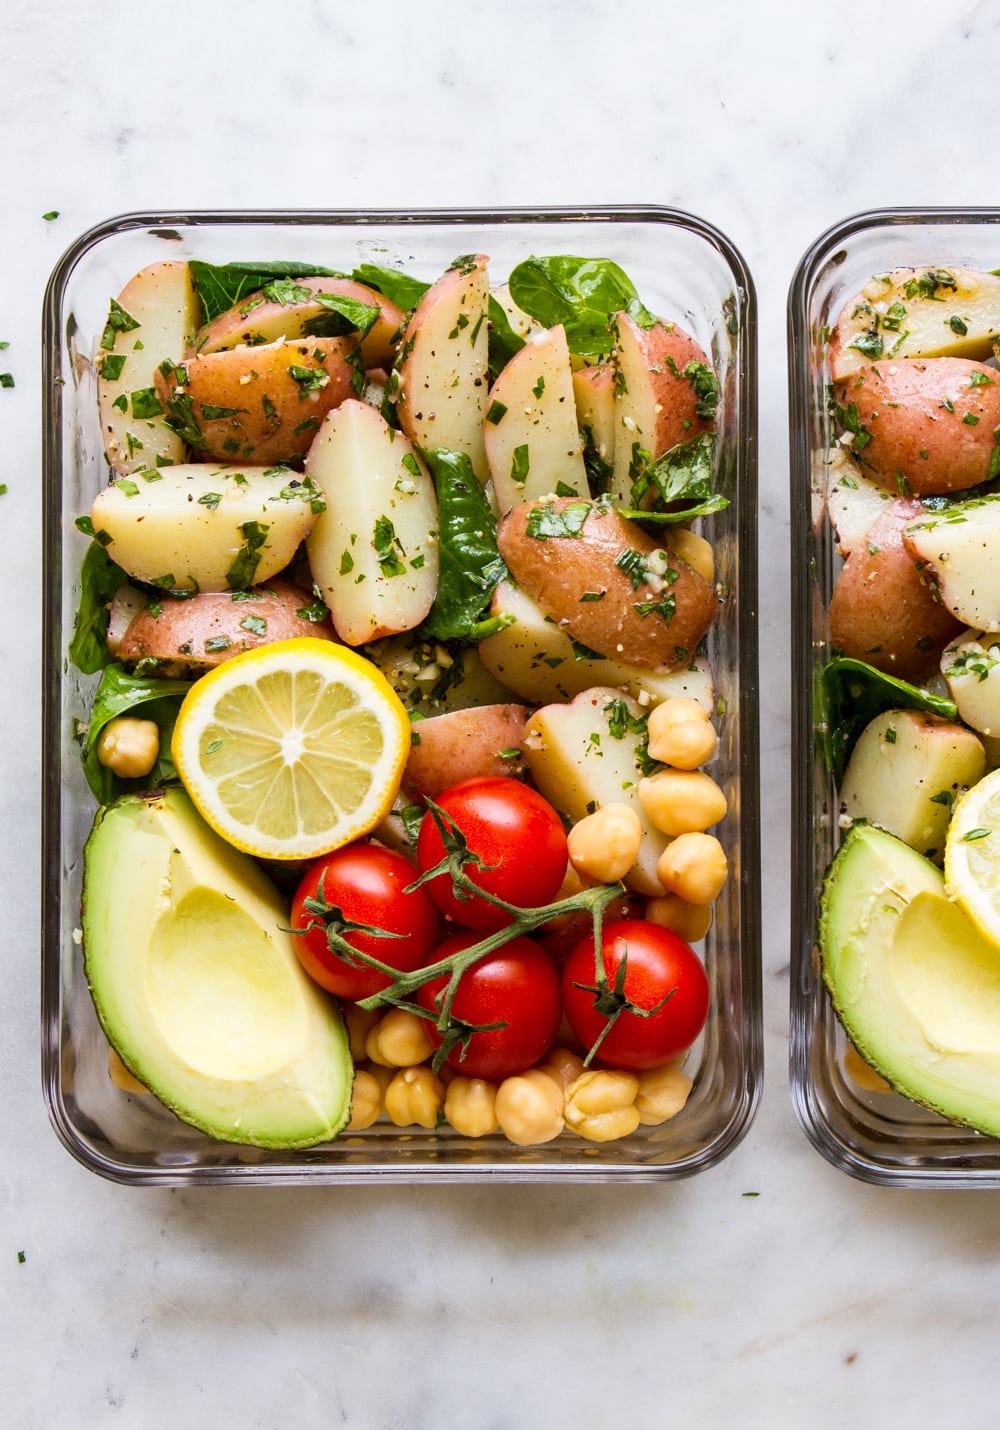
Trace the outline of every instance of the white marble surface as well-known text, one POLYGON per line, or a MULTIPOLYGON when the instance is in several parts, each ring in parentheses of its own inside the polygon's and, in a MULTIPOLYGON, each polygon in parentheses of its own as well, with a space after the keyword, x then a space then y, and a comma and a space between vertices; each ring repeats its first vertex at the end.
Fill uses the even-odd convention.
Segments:
POLYGON ((49 0, 6 0, 0 55, 1 240, 0 334, 17 388, 0 392, 0 521, 7 540, 0 647, 5 679, 0 804, 4 1032, 0 1044, 0 1416, 11 1427, 328 1427, 497 1430, 735 1423, 748 1430, 845 1424, 984 1427, 996 1423, 1000 1193, 897 1193, 856 1184, 821 1161, 796 1127, 786 1087, 788 854, 780 837, 764 842, 766 1084, 761 1110, 746 1140, 723 1165, 689 1182, 665 1186, 134 1191, 103 1182, 71 1161, 48 1128, 37 1074, 39 555, 39 312, 44 279, 78 232, 117 211, 158 208, 657 202, 699 212, 731 235, 755 273, 760 303, 763 819, 771 832, 787 826, 788 717, 784 298, 793 267, 811 239, 842 215, 887 204, 984 204, 1000 202, 1000 152, 994 140, 1000 13, 988 0, 939 0, 935 5, 847 0, 836 6, 553 0, 351 6, 307 0, 287 12, 256 1, 71 7, 49 0))

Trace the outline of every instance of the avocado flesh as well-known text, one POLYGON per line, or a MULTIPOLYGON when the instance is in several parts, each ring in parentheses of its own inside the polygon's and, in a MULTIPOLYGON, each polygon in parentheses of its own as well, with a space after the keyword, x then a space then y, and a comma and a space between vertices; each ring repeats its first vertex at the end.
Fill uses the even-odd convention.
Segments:
POLYGON ((126 796, 100 811, 84 851, 83 938, 85 971, 102 1028, 127 1068, 179 1117, 217 1139, 278 1149, 310 1146, 332 1139, 349 1119, 353 1071, 346 1034, 337 1005, 305 974, 295 953, 282 900, 252 859, 233 850, 206 825, 182 790, 126 796))
POLYGON ((1000 1137, 1000 950, 982 938, 965 914, 945 897, 941 871, 896 838, 872 826, 856 825, 850 830, 827 873, 822 900, 819 935, 823 977, 848 1036, 864 1057, 901 1093, 954 1121, 1000 1137))

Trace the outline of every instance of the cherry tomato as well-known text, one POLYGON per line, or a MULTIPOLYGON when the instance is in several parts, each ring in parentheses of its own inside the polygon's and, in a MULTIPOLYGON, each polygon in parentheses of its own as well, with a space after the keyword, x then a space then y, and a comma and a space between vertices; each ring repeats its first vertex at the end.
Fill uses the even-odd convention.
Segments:
MULTIPOLYGON (((553 1043, 561 1021, 560 977, 554 963, 541 947, 528 937, 518 936, 462 973, 451 1009, 453 1018, 475 1026, 497 1023, 503 1026, 473 1033, 464 1051, 460 1042, 447 1055, 447 1062, 466 1076, 500 1079, 523 1071, 535 1064, 553 1043)), ((447 975, 430 980, 418 990, 417 1002, 430 1011, 440 1013, 439 1000, 448 982, 447 975)), ((467 932, 445 939, 435 952, 435 961, 477 943, 479 934, 467 932)), ((443 1038, 429 1021, 426 1027, 438 1047, 443 1038)))
POLYGON ((344 936, 352 946, 399 970, 412 971, 426 962, 438 939, 439 917, 436 908, 422 887, 405 894, 404 890, 418 877, 412 865, 398 853, 361 840, 331 853, 312 864, 299 885, 292 902, 290 927, 309 931, 293 935, 293 945, 304 968, 317 983, 340 997, 358 1000, 384 989, 392 980, 368 966, 353 966, 328 946, 326 930, 320 917, 305 907, 305 900, 319 899, 340 912, 345 920, 379 928, 402 937, 385 938, 344 930, 344 936))
MULTIPOLYGON (((478 887, 519 907, 532 907, 551 902, 559 890, 567 867, 567 842, 562 823, 555 809, 537 792, 514 778, 500 777, 476 777, 452 786, 435 801, 463 834, 470 849, 490 867, 481 870, 468 863, 464 871, 478 887)), ((445 873, 429 882, 426 889, 441 910, 461 926, 489 932, 511 923, 510 915, 479 897, 459 898, 454 891, 450 875, 445 873)), ((417 846, 418 865, 422 873, 432 868, 445 856, 445 846, 430 811, 421 823, 417 846)))
MULTIPOLYGON (((671 930, 635 918, 607 924, 602 929, 602 955, 609 986, 613 991, 623 961, 625 968, 622 992, 627 1000, 640 1009, 660 1008, 644 1018, 625 1007, 598 1046, 596 1058, 611 1066, 636 1070, 658 1066, 683 1052, 695 1041, 705 1024, 709 1005, 709 982, 701 962, 689 945, 671 930)), ((592 1048, 608 1022, 608 1015, 595 1007, 596 972, 593 933, 579 942, 565 964, 562 981, 564 1010, 572 1029, 587 1049, 592 1048)))

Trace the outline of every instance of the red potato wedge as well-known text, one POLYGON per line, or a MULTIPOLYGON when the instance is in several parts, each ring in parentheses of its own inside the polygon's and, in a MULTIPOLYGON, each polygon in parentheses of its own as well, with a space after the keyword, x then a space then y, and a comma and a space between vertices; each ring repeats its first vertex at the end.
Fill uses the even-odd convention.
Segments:
POLYGON ((903 268, 873 277, 840 311, 826 351, 833 380, 844 379, 874 361, 943 356, 980 360, 990 357, 994 340, 1000 336, 1000 275, 944 266, 920 269, 903 268))
POLYGON ((413 741, 402 780, 401 791, 408 798, 418 800, 433 798, 460 781, 479 776, 522 776, 526 768, 520 747, 525 725, 532 711, 524 705, 506 704, 454 711, 415 721, 412 734, 413 741))
MULTIPOLYGON (((258 291, 201 328, 190 341, 185 352, 187 359, 241 346, 255 347, 282 339, 296 339, 313 335, 315 325, 331 315, 331 309, 318 300, 293 296, 289 302, 274 301, 258 291)), ((362 362, 367 369, 391 365, 402 330, 405 314, 399 306, 375 290, 348 278, 311 276, 296 279, 287 291, 294 295, 296 289, 318 294, 330 294, 352 299, 367 306, 379 308, 379 316, 360 343, 362 362)))
POLYGON ((920 511, 903 532, 903 539, 910 555, 920 566, 941 604, 962 624, 977 630, 992 632, 1000 630, 1000 586, 997 579, 997 553, 1000 536, 1000 501, 994 495, 982 499, 953 504, 941 513, 920 511))
POLYGON ((632 485, 644 460, 655 460, 677 444, 714 427, 715 400, 710 392, 699 396, 698 384, 715 385, 706 354, 690 335, 676 325, 658 322, 649 328, 640 328, 627 313, 616 314, 617 343, 614 356, 617 369, 613 493, 622 500, 629 500, 632 485))
POLYGON ((316 598, 288 582, 277 580, 242 593, 204 592, 185 600, 165 596, 150 604, 132 619, 118 645, 118 658, 128 664, 148 660, 157 660, 159 674, 179 675, 206 670, 246 650, 275 641, 301 637, 336 640, 330 620, 314 620, 316 598))
POLYGON ((602 505, 556 497, 549 501, 521 503, 499 521, 498 546, 516 583, 556 622, 578 642, 609 659, 650 670, 674 671, 688 666, 717 613, 717 601, 709 583, 676 555, 669 555, 643 529, 602 505))
POLYGON ((484 447, 499 511, 504 512, 520 501, 533 499, 554 492, 558 486, 571 488, 578 496, 590 496, 582 454, 569 351, 563 326, 559 325, 535 335, 511 358, 500 373, 489 394, 484 427, 484 447))
POLYGON ((915 500, 895 500, 871 525, 864 540, 855 547, 837 579, 829 609, 830 638, 844 655, 864 661, 885 672, 918 683, 935 668, 946 645, 961 627, 952 614, 941 605, 904 544, 903 531, 923 510, 915 500))
POLYGON ((580 368, 572 374, 578 424, 582 432, 589 435, 589 446, 600 461, 611 467, 614 461, 616 412, 615 403, 615 371, 609 364, 580 368))
POLYGON ((980 363, 958 358, 945 357, 874 363, 834 387, 837 420, 864 470, 895 494, 924 496, 972 488, 988 478, 995 445, 994 430, 1000 423, 1000 373, 980 363))
POLYGON ((347 338, 314 338, 277 342, 259 347, 218 351, 188 359, 182 366, 157 371, 156 386, 159 397, 180 434, 199 456, 220 461, 252 460, 262 466, 291 460, 307 451, 326 414, 354 393, 355 385, 363 382, 356 340, 347 338))
POLYGON ((488 476, 483 434, 488 386, 488 289, 487 259, 481 255, 447 271, 425 292, 407 325, 390 391, 395 390, 399 421, 404 432, 418 448, 457 450, 468 455, 476 476, 484 483, 488 476))
POLYGON ((154 394, 156 368, 165 359, 177 362, 198 319, 198 305, 186 262, 162 262, 149 265, 131 279, 112 306, 96 357, 99 409, 106 454, 113 471, 125 475, 144 467, 155 468, 159 462, 182 462, 185 450, 181 438, 164 424, 163 404, 154 394))

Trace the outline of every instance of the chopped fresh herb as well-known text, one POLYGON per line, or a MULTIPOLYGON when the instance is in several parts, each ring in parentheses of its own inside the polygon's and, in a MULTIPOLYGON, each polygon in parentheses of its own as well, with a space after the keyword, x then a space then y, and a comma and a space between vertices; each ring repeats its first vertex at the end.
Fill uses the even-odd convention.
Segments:
POLYGON ((962 842, 974 842, 990 836, 993 831, 989 828, 981 827, 966 832, 962 837, 962 842))
POLYGON ((521 444, 514 448, 510 475, 513 482, 518 485, 523 485, 527 479, 529 471, 529 448, 527 444, 521 444))
POLYGON ((109 381, 115 381, 120 377, 126 363, 126 354, 108 353, 101 357, 99 364, 99 374, 102 380, 109 381))
POLYGON ((980 422, 980 417, 968 411, 963 416, 962 421, 964 425, 975 426, 980 422))
POLYGON ((885 740, 887 744, 895 744, 897 741, 897 731, 892 727, 888 727, 885 732, 885 740))
POLYGON ((540 375, 537 382, 531 389, 534 396, 537 400, 541 399, 545 389, 545 381, 544 376, 540 375))
POLYGON ((339 574, 344 575, 348 574, 354 569, 354 562, 352 554, 345 548, 341 556, 339 570, 339 574))
POLYGON ((318 430, 320 423, 319 418, 313 415, 305 418, 293 428, 293 434, 297 436, 309 431, 318 430))
POLYGON ((128 498, 138 495, 140 489, 137 484, 129 478, 122 477, 116 479, 113 484, 118 489, 128 498))
POLYGON ((311 623, 320 623, 326 620, 328 613, 327 607, 321 600, 315 600, 307 606, 297 609, 295 613, 297 617, 311 623))
POLYGON ((240 628, 252 634, 263 637, 267 632, 267 620, 258 616, 248 615, 242 619, 239 623, 240 628))
POLYGON ((550 503, 544 503, 534 507, 527 513, 526 534, 533 539, 544 540, 551 538, 575 538, 580 536, 592 508, 591 503, 582 500, 571 502, 560 510, 550 503))
POLYGON ((849 347, 858 351, 868 359, 873 360, 882 357, 884 350, 884 342, 882 337, 874 328, 861 334, 850 343, 849 347))
POLYGON ((948 320, 948 325, 955 334, 961 336, 967 335, 968 329, 966 324, 960 316, 956 315, 952 315, 948 320))
POLYGON ((206 654, 220 652, 230 648, 232 643, 228 637, 224 635, 207 638, 204 643, 204 649, 206 654))
POLYGON ((205 421, 225 420, 246 413, 248 409, 234 408, 203 403, 201 403, 201 416, 205 421))
POLYGON ((884 329, 891 331, 899 331, 902 323, 906 316, 906 309, 900 302, 894 302, 882 317, 882 325, 884 329))
POLYGON ((111 298, 108 317, 100 341, 100 348, 108 350, 114 349, 117 334, 132 331, 140 327, 140 323, 115 300, 111 298))
POLYGON ((498 425, 508 410, 507 405, 494 399, 487 411, 485 420, 494 425, 498 425))
POLYGON ((60 215, 60 211, 56 210, 51 210, 42 215, 43 220, 47 222, 55 221, 60 215))
POLYGON ((954 792, 950 789, 945 788, 936 794, 929 797, 929 801, 950 808, 954 805, 954 792))
POLYGON ((128 395, 123 392, 111 403, 112 408, 122 413, 126 413, 128 409, 128 395))
POLYGON ((405 566, 401 558, 405 553, 389 516, 382 515, 377 518, 374 524, 372 543, 383 576, 390 578, 405 574, 405 566))
POLYGON ((972 388, 982 387, 988 385, 994 385, 995 380, 986 373, 975 369, 970 375, 969 384, 972 388))
POLYGON ((420 465, 416 457, 413 453, 406 453, 401 460, 401 465, 415 478, 421 478, 422 472, 420 465))
POLYGON ((647 574, 645 558, 642 553, 627 547, 615 560, 615 566, 629 577, 633 591, 637 591, 639 586, 646 578, 647 574))
POLYGON ((580 602, 597 602, 603 600, 607 593, 604 589, 600 591, 586 591, 580 597, 580 602))
POLYGON ((194 412, 194 399, 188 393, 179 393, 168 399, 167 404, 168 415, 165 420, 166 425, 179 435, 187 445, 197 450, 207 450, 207 445, 194 412))
POLYGON ((240 530, 243 540, 243 544, 226 573, 228 587, 235 589, 245 589, 253 585, 253 579, 260 561, 260 551, 266 541, 270 525, 254 521, 241 523, 240 530))
MULTIPOLYGON (((132 414, 136 419, 148 419, 162 414, 164 410, 155 389, 151 387, 134 391, 130 394, 132 414)), ((203 408, 203 414, 207 410, 203 408)))
POLYGON ((7 371, 5 372, 0 372, 0 387, 10 389, 15 387, 15 381, 11 372, 7 371))
POLYGON ((202 505, 213 511, 217 509, 222 499, 222 494, 217 492, 208 492, 200 496, 197 500, 198 504, 202 505))

